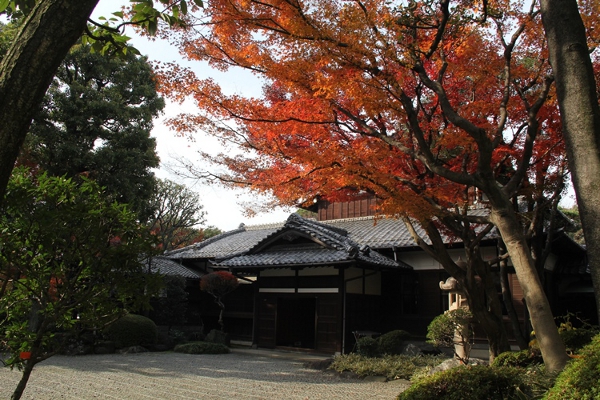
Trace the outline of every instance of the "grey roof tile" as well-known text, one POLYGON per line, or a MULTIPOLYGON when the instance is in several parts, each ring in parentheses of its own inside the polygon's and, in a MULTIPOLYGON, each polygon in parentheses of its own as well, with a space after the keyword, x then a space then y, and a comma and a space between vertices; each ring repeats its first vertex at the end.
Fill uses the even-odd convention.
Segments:
MULTIPOLYGON (((402 220, 383 217, 364 217, 323 221, 321 222, 303 218, 296 214, 291 214, 285 222, 247 227, 243 225, 238 228, 185 248, 169 252, 164 256, 174 260, 195 259, 214 260, 214 265, 241 265, 244 261, 253 266, 260 261, 264 265, 276 265, 276 258, 278 263, 294 260, 300 263, 307 263, 314 257, 328 257, 329 262, 343 259, 338 255, 310 254, 308 250, 295 249, 296 253, 277 254, 269 253, 260 244, 268 243, 288 231, 298 231, 316 239, 331 249, 352 254, 357 260, 378 265, 388 265, 390 259, 374 251, 369 254, 369 249, 409 248, 417 246, 402 220), (252 249, 257 249, 254 255, 252 249), (234 262, 233 257, 238 257, 234 262)), ((415 225, 417 233, 427 239, 425 232, 419 225, 415 225)), ((473 210, 473 215, 486 215, 487 210, 473 210)), ((445 238, 446 242, 452 242, 450 238, 445 238)))
POLYGON ((349 261, 353 259, 347 252, 333 249, 323 249, 280 251, 241 255, 214 264, 219 266, 238 267, 268 266, 326 264, 349 261))
POLYGON ((158 257, 153 257, 151 261, 151 271, 154 273, 159 273, 165 275, 176 276, 180 276, 186 278, 196 279, 201 277, 201 274, 186 267, 182 265, 177 262, 172 260, 165 257, 160 256, 158 257))

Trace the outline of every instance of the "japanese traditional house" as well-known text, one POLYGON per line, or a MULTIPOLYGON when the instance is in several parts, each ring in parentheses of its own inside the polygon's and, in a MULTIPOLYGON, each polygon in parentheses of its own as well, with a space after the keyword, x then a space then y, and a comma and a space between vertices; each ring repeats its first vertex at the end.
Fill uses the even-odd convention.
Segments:
MULTIPOLYGON (((416 245, 403 222, 393 218, 376 218, 373 214, 373 198, 358 198, 355 202, 339 203, 317 202, 318 221, 293 214, 283 223, 239 228, 185 248, 167 253, 165 257, 201 275, 216 270, 228 270, 240 279, 241 286, 226 297, 225 325, 233 338, 249 341, 260 347, 289 347, 330 353, 351 351, 355 341, 354 332, 385 332, 395 329, 402 329, 424 337, 428 323, 436 316, 448 309, 448 297, 439 286, 448 276, 439 263, 429 256, 416 245)), ((573 290, 586 294, 592 284, 585 277, 585 251, 563 234, 557 236, 557 252, 548 259, 546 270, 548 288, 553 297, 551 303, 559 307, 565 303, 560 299, 573 295, 573 290), (570 274, 568 285, 564 283, 564 273, 570 274)), ((525 309, 519 284, 513 274, 510 280, 515 305, 525 320, 525 309)), ((497 258, 496 238, 492 234, 482 246, 484 258, 489 260, 497 258)), ((462 255, 462 244, 448 242, 451 255, 456 259, 462 255)))

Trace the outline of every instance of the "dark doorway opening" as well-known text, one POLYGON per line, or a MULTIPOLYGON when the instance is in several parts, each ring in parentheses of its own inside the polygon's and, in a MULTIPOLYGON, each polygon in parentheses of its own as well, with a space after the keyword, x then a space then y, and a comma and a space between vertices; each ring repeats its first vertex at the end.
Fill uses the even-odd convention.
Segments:
POLYGON ((276 345, 280 346, 302 348, 315 349, 315 331, 316 309, 316 298, 279 298, 277 306, 277 316, 276 345))

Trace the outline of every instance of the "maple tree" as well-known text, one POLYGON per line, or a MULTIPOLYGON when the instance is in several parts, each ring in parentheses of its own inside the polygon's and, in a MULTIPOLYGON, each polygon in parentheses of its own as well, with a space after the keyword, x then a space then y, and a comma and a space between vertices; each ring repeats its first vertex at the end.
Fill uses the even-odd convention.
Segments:
MULTIPOLYGON (((198 176, 273 194, 281 204, 294 204, 320 195, 334 202, 359 189, 371 192, 381 199, 379 213, 411 217, 426 226, 434 216, 437 221, 428 233, 432 242, 441 229, 461 238, 473 236, 468 255, 476 256, 477 246, 493 225, 500 233, 524 291, 531 319, 548 370, 562 369, 567 358, 542 287, 528 240, 540 218, 525 222, 515 208, 515 199, 530 198, 531 215, 540 215, 560 194, 566 171, 560 121, 539 10, 536 2, 526 5, 518 1, 452 2, 447 0, 415 2, 365 1, 213 1, 208 14, 196 15, 195 28, 173 38, 188 59, 208 62, 222 71, 234 67, 251 70, 265 81, 262 96, 255 98, 224 94, 216 82, 197 78, 190 69, 164 64, 159 78, 162 92, 176 100, 194 98, 200 110, 196 114, 179 116, 170 121, 173 128, 186 135, 201 129, 242 150, 203 156, 228 168, 227 174, 196 170, 198 176), (471 201, 481 195, 486 197, 487 216, 467 213, 471 201)), ((442 255, 444 267, 465 283, 476 276, 478 260, 467 260, 467 270, 462 269, 450 258, 442 255)))
POLYGON ((224 332, 224 326, 223 317, 225 306, 223 302, 223 297, 237 288, 239 284, 237 277, 226 271, 217 271, 210 273, 203 276, 200 281, 200 289, 210 294, 214 297, 215 301, 220 308, 220 310, 218 322, 222 332, 224 332))

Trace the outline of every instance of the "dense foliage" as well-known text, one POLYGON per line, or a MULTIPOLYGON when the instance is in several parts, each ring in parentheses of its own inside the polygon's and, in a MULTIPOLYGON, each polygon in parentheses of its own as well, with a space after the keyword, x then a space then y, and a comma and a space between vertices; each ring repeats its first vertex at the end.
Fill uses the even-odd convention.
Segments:
POLYGON ((579 353, 559 375, 554 385, 548 392, 544 398, 550 400, 590 400, 600 398, 600 381, 598 377, 600 373, 600 335, 596 335, 590 344, 584 347, 579 353))
POLYGON ((517 368, 505 367, 491 368, 487 366, 461 366, 420 379, 409 388, 398 396, 398 400, 429 400, 433 399, 446 400, 480 399, 495 400, 503 400, 515 395, 518 387, 524 387, 523 380, 523 371, 517 368))
POLYGON ((104 326, 116 319, 126 311, 135 311, 147 307, 149 298, 157 288, 157 279, 145 273, 144 258, 152 254, 153 241, 149 231, 138 224, 137 217, 124 206, 108 200, 96 182, 84 179, 77 183, 65 177, 51 177, 45 174, 36 176, 26 169, 17 169, 9 182, 6 197, 0 212, 0 342, 3 352, 9 353, 8 365, 24 368, 23 378, 16 391, 21 393, 34 365, 56 353, 72 338, 85 331, 102 330, 104 326), (26 361, 19 358, 20 351, 29 351, 32 356, 26 361))
POLYGON ((89 46, 76 45, 62 63, 44 99, 41 110, 34 118, 20 161, 32 166, 37 166, 52 175, 74 177, 84 175, 97 181, 115 201, 126 203, 144 219, 150 215, 148 201, 154 197, 156 183, 152 169, 158 167, 155 139, 150 136, 154 120, 164 108, 164 100, 157 95, 152 71, 145 58, 129 54, 123 58, 116 59, 91 52, 89 46))

